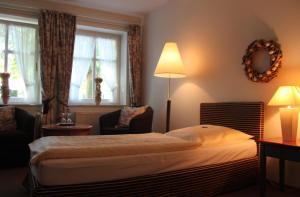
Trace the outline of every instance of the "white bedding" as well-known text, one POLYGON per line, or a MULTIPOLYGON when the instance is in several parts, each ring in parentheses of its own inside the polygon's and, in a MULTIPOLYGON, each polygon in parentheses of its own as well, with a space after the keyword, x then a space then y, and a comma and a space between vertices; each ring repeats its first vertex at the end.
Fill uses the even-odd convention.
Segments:
POLYGON ((95 157, 109 157, 125 155, 131 155, 152 153, 167 152, 194 149, 201 145, 198 143, 189 141, 159 133, 147 133, 145 134, 111 135, 102 136, 98 135, 90 136, 54 136, 41 138, 29 144, 31 152, 31 164, 37 164, 43 160, 56 159, 90 158, 95 157))
POLYGON ((206 147, 200 147, 190 150, 168 152, 140 154, 124 156, 102 157, 84 158, 62 159, 51 159, 43 160, 36 164, 31 166, 34 175, 42 185, 58 185, 77 184, 95 182, 114 180, 145 175, 195 167, 226 162, 253 157, 257 155, 257 147, 254 140, 243 140, 245 141, 234 142, 234 144, 218 145, 206 147))

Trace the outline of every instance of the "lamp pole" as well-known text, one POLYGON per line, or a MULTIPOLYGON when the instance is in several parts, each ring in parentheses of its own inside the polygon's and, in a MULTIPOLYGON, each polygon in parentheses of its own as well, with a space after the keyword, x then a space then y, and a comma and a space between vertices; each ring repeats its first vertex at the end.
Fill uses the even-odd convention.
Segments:
POLYGON ((170 129, 170 122, 171 106, 170 91, 171 78, 169 75, 168 81, 169 79, 168 84, 168 97, 167 104, 166 119, 166 130, 164 131, 168 132, 170 129))

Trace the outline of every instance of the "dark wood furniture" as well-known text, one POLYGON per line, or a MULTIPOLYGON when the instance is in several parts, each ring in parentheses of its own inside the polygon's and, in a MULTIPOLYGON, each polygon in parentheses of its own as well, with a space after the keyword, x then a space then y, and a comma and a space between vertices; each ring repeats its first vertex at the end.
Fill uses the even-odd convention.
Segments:
POLYGON ((91 125, 77 124, 73 126, 61 126, 54 124, 50 124, 52 125, 46 125, 42 127, 43 132, 43 136, 62 136, 81 135, 89 135, 93 132, 91 132, 92 127, 91 125))
POLYGON ((261 139, 259 140, 260 146, 260 196, 265 196, 265 192, 266 172, 266 157, 268 156, 273 157, 279 159, 279 178, 280 190, 284 192, 285 178, 285 160, 295 161, 296 162, 300 162, 300 141, 292 142, 284 142, 283 143, 282 138, 272 138, 268 139, 261 139))
MULTIPOLYGON (((31 187, 32 196, 46 196, 50 197, 59 196, 72 196, 76 197, 85 196, 159 196, 214 196, 221 193, 232 191, 256 182, 258 171, 258 156, 253 157, 230 162, 168 172, 130 178, 120 180, 72 185, 56 186, 46 186, 40 185, 33 175, 31 187)), ((245 102, 241 103, 201 103, 200 124, 211 124, 222 125, 237 129, 249 134, 254 135, 257 139, 263 134, 264 116, 264 104, 260 102, 245 102)))
POLYGON ((128 127, 119 127, 118 124, 121 112, 121 110, 111 112, 101 116, 99 119, 100 135, 109 135, 128 134, 132 134, 147 133, 152 131, 153 111, 153 109, 149 106, 148 106, 143 114, 138 115, 133 118, 130 122, 128 127))

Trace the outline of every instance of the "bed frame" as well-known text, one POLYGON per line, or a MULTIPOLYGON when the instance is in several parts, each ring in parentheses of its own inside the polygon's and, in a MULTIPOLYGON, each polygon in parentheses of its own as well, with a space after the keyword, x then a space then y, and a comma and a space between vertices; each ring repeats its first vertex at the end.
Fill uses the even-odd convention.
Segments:
MULTIPOLYGON (((255 157, 219 164, 205 166, 145 176, 137 177, 114 181, 110 181, 95 183, 82 184, 58 186, 46 186, 40 185, 34 176, 30 176, 31 182, 31 196, 44 197, 56 197, 60 196, 67 197, 119 196, 213 196, 238 189, 249 185, 255 183, 258 171, 258 156, 255 157)), ((202 103, 200 109, 200 124, 210 124, 221 125, 237 129, 259 138, 263 135, 264 119, 264 104, 261 102, 241 102, 239 103, 234 102, 230 103, 202 103)))

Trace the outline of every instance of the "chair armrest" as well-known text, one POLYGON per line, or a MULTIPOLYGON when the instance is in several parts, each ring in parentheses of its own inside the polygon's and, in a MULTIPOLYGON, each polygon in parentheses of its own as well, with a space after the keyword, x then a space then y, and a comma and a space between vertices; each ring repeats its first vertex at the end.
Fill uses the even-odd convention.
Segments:
POLYGON ((101 116, 99 119, 99 124, 100 132, 102 132, 100 131, 104 129, 102 128, 109 127, 113 127, 118 124, 119 119, 121 111, 122 110, 118 110, 118 111, 111 112, 101 116))
POLYGON ((41 127, 42 129, 42 115, 43 117, 42 113, 38 112, 37 112, 35 116, 34 131, 33 140, 35 140, 41 138, 42 136, 41 127))
POLYGON ((35 120, 34 116, 24 110, 23 110, 19 108, 15 108, 15 120, 16 118, 17 129, 28 133, 32 137, 33 137, 34 127, 35 120))
POLYGON ((152 130, 153 112, 152 108, 148 107, 144 113, 139 115, 135 117, 130 121, 129 130, 131 132, 136 133, 140 133, 151 132, 152 130))

